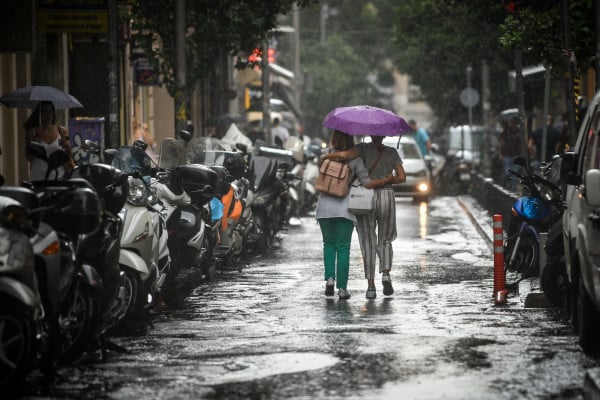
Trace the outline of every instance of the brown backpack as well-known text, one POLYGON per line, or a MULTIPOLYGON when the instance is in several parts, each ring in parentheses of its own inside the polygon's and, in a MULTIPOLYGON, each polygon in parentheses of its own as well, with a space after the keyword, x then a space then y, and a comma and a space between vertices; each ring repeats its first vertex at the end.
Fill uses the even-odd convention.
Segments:
POLYGON ((319 174, 315 186, 316 191, 338 197, 344 197, 348 193, 352 178, 352 172, 349 166, 346 163, 325 159, 320 167, 319 174))

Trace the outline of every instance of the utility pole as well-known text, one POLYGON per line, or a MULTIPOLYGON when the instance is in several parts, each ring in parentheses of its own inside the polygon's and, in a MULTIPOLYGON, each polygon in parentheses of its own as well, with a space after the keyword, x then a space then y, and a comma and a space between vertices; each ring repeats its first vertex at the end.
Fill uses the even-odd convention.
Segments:
POLYGON ((518 106, 520 125, 520 132, 521 154, 524 157, 529 161, 527 146, 527 130, 526 126, 527 122, 525 109, 524 92, 524 84, 522 66, 522 49, 514 49, 515 65, 515 73, 516 71, 515 83, 518 106))
POLYGON ((481 78, 482 80, 482 109, 483 123, 485 131, 484 135, 483 148, 481 152, 483 159, 483 173, 485 177, 490 177, 492 173, 491 164, 492 148, 491 140, 490 101, 490 91, 489 87, 490 71, 486 60, 482 60, 481 78))
POLYGON ((297 4, 294 3, 292 12, 294 33, 293 32, 294 40, 293 38, 294 54, 294 84, 295 88, 294 95, 295 104, 298 110, 301 110, 301 89, 303 84, 302 79, 300 63, 300 10, 297 4))
POLYGON ((324 3, 326 4, 323 4, 320 10, 320 43, 324 43, 325 42, 326 34, 326 22, 328 15, 329 11, 328 4, 324 3))
POLYGON ((568 6, 568 0, 561 0, 561 15, 564 43, 564 47, 563 51, 564 55, 564 81, 566 97, 566 105, 568 116, 569 144, 572 145, 575 143, 577 131, 574 88, 573 86, 575 57, 571 47, 570 30, 568 6))
POLYGON ((175 40, 175 69, 176 91, 174 100, 175 112, 175 137, 178 137, 181 130, 185 129, 188 118, 186 87, 185 36, 186 22, 185 13, 186 5, 185 0, 175 0, 174 20, 175 40))
POLYGON ((109 101, 108 139, 105 144, 105 148, 115 148, 120 145, 119 130, 120 132, 119 115, 119 70, 118 49, 117 26, 117 11, 116 0, 107 0, 108 14, 108 37, 109 63, 109 75, 108 79, 109 101))
POLYGON ((266 144, 270 145, 272 141, 271 138, 270 109, 270 82, 268 60, 269 38, 267 37, 263 45, 263 52, 261 60, 262 74, 261 72, 262 88, 262 104, 263 114, 262 123, 265 136, 266 144))

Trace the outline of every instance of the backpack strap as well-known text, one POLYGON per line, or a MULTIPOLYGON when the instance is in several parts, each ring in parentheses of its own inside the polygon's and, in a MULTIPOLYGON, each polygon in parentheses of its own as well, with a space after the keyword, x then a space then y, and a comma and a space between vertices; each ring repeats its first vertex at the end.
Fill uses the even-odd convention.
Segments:
POLYGON ((383 154, 383 151, 381 151, 378 156, 375 162, 369 170, 368 172, 368 176, 370 176, 373 171, 378 164, 383 154))

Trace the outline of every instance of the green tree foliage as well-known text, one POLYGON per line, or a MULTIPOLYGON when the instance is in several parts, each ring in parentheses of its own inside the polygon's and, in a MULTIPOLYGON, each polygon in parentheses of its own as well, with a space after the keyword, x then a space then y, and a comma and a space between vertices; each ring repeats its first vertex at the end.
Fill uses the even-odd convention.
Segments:
POLYGON ((311 83, 307 88, 302 106, 304 114, 304 124, 308 135, 313 135, 319 131, 323 117, 334 107, 347 105, 368 104, 390 107, 381 103, 384 99, 378 87, 391 88, 393 81, 389 63, 382 63, 390 54, 390 39, 393 23, 392 2, 384 0, 331 0, 326 2, 328 11, 325 21, 322 21, 322 7, 309 7, 303 10, 301 20, 301 60, 305 80, 311 83), (366 78, 370 75, 374 76, 376 85, 370 83, 366 78), (323 32, 324 41, 320 43, 323 32))
MULTIPOLYGON (((561 76, 563 71, 564 55, 564 33, 561 12, 560 1, 553 2, 537 0, 516 2, 516 12, 508 14, 505 20, 500 26, 500 43, 507 48, 517 48, 522 49, 525 55, 535 63, 546 63, 551 66, 555 76, 561 76)), ((568 0, 571 49, 575 56, 577 70, 581 72, 594 65, 595 57, 595 35, 593 30, 594 18, 593 0, 568 0)))
MULTIPOLYGON (((186 5, 186 41, 185 45, 187 62, 186 87, 192 87, 204 77, 209 76, 221 61, 224 55, 250 54, 253 49, 261 46, 266 37, 266 33, 277 26, 277 16, 288 12, 295 2, 302 8, 316 0, 244 0, 187 0, 186 5)), ((163 82, 172 96, 175 92, 174 0, 138 0, 131 8, 132 38, 134 46, 143 49, 150 62, 158 68, 163 82)), ((245 64, 243 59, 240 68, 245 64)))
POLYGON ((308 136, 314 136, 318 131, 324 116, 335 107, 340 106, 366 104, 368 85, 366 78, 367 64, 360 54, 341 37, 337 35, 331 35, 324 43, 308 39, 304 44, 302 57, 304 70, 311 80, 311 89, 305 94, 304 122, 309 131, 308 136))
MULTIPOLYGON (((395 46, 391 48, 395 63, 401 71, 410 75, 412 82, 420 87, 424 96, 442 125, 453 123, 466 123, 468 110, 459 103, 459 94, 466 86, 466 68, 472 65, 471 86, 481 92, 481 70, 482 60, 486 61, 490 68, 490 102, 492 114, 516 104, 514 95, 508 92, 507 71, 513 68, 512 53, 499 45, 500 34, 499 27, 507 13, 500 1, 478 0, 463 1, 455 0, 407 0, 397 3, 394 22, 395 26, 394 39, 395 46)), ((481 122, 481 101, 473 110, 473 117, 475 124, 481 122)))

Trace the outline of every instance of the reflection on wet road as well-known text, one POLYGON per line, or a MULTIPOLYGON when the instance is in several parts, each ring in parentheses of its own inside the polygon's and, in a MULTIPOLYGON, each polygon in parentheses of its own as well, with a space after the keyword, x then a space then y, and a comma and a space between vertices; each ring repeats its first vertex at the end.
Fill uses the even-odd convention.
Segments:
POLYGON ((583 356, 572 333, 556 310, 524 309, 519 297, 510 298, 507 307, 494 307, 492 299, 492 261, 490 251, 453 197, 434 198, 429 204, 397 200, 398 239, 394 243, 394 296, 384 297, 379 283, 377 299, 365 299, 366 285, 356 233, 352 242, 349 290, 352 296, 348 301, 324 297, 321 235, 314 218, 304 218, 302 227, 295 227, 283 234, 281 244, 270 254, 253 260, 241 271, 224 271, 215 284, 200 286, 182 310, 159 314, 145 337, 114 339, 129 350, 129 354, 111 353, 107 361, 92 360, 61 370, 61 378, 45 392, 35 379, 24 391, 36 398, 186 399, 191 398, 230 399, 332 398, 337 399, 453 399, 580 398, 585 368, 597 365, 597 361, 583 356))

